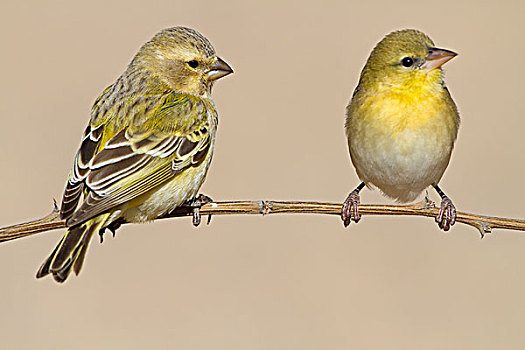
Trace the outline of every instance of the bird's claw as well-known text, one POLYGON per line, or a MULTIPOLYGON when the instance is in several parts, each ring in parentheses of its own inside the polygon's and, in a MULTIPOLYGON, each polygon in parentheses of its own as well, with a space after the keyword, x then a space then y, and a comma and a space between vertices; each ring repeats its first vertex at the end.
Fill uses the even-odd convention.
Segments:
MULTIPOLYGON (((192 207, 193 209, 193 215, 192 222, 195 227, 199 226, 201 222, 201 217, 200 210, 202 206, 213 201, 210 197, 203 194, 199 194, 197 197, 189 201, 188 200, 188 205, 192 207)), ((207 224, 211 223, 211 215, 208 216, 207 224)))
POLYGON ((356 223, 360 220, 361 216, 359 212, 359 206, 360 200, 359 191, 355 190, 351 192, 343 203, 341 214, 342 219, 345 227, 346 227, 350 224, 352 219, 356 223))
POLYGON ((435 221, 438 223, 439 227, 445 231, 449 230, 451 226, 455 224, 457 215, 455 206, 449 198, 445 196, 442 199, 441 206, 437 216, 436 215, 435 221))
POLYGON ((112 233, 113 239, 115 236, 117 228, 118 229, 121 227, 123 222, 119 220, 115 221, 111 223, 107 226, 99 230, 100 242, 101 243, 103 243, 103 237, 106 230, 107 229, 109 229, 112 233))
POLYGON ((112 233, 113 238, 115 237, 117 229, 119 229, 121 227, 122 223, 117 220, 108 225, 107 227, 112 233))

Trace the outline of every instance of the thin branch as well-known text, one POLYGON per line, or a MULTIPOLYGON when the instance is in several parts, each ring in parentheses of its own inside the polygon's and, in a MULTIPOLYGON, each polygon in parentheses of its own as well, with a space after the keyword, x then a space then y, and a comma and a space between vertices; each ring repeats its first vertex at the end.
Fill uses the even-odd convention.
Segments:
MULTIPOLYGON (((262 215, 275 214, 322 214, 339 216, 341 212, 341 204, 337 203, 303 202, 297 201, 245 201, 213 202, 203 205, 199 212, 203 215, 221 215, 254 214, 262 215)), ((65 221, 60 219, 58 209, 55 203, 53 211, 45 217, 25 223, 0 228, 0 243, 32 235, 38 233, 66 227, 65 221)), ((432 201, 424 201, 409 205, 372 205, 360 204, 359 209, 362 215, 392 215, 421 216, 435 218, 439 210, 432 201)), ((478 229, 482 237, 494 229, 504 229, 525 231, 525 220, 496 217, 457 212, 457 222, 469 225, 478 229)), ((193 215, 193 207, 181 206, 171 213, 159 219, 189 216, 193 215)))

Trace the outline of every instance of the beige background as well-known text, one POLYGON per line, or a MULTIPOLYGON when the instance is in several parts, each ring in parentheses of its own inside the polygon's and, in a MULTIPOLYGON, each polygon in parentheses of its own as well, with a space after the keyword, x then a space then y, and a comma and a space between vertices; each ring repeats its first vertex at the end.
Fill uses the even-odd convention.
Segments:
MULTIPOLYGON (((3 1, 0 6, 1 79, 0 92, 1 138, 0 227, 48 214, 53 197, 59 199, 93 101, 123 70, 140 45, 162 28, 179 24, 196 28, 209 38, 218 52, 235 70, 235 74, 219 82, 213 94, 221 116, 215 158, 203 191, 216 199, 272 199, 342 201, 358 181, 348 157, 343 130, 344 109, 370 50, 388 31, 414 26, 428 33, 438 45, 461 53, 446 66, 447 82, 464 118, 453 158, 441 184, 460 210, 511 217, 525 217, 524 156, 525 6, 523 1, 324 1, 317 3, 269 1, 254 3, 243 1, 78 1, 3 1)), ((460 224, 444 235, 429 218, 367 217, 347 230, 335 216, 215 217, 211 225, 193 228, 189 219, 168 220, 146 225, 128 225, 101 245, 94 240, 81 275, 60 286, 50 279, 36 280, 34 274, 63 232, 51 232, 0 245, 0 349, 521 349, 525 348, 525 233, 498 231, 482 240, 474 229, 460 224)), ((391 202, 366 189, 362 194, 363 202, 391 202)))

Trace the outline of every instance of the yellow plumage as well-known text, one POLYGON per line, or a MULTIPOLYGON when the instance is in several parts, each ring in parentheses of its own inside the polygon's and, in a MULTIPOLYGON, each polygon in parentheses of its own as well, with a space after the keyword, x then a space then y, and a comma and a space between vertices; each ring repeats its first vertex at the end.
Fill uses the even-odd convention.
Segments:
MULTIPOLYGON (((359 84, 347 108, 346 131, 351 159, 359 177, 366 185, 377 187, 387 196, 401 202, 412 201, 429 186, 437 186, 449 162, 459 126, 459 113, 443 81, 441 65, 456 55, 450 51, 435 48, 433 42, 423 33, 413 30, 405 30, 391 33, 376 46, 363 70, 359 84)), ((343 209, 343 221, 348 224, 353 213, 355 221, 359 220, 357 208, 359 199, 358 194, 360 189, 356 189, 347 200, 343 209)), ((443 210, 452 214, 453 206, 448 197, 443 210)), ((454 218, 448 218, 442 227, 448 229, 454 218)))
POLYGON ((64 282, 72 269, 78 274, 82 266, 87 247, 94 233, 102 232, 107 228, 115 230, 121 222, 145 222, 160 217, 186 202, 194 199, 205 178, 213 153, 218 116, 211 95, 211 89, 214 81, 232 72, 231 68, 217 56, 209 41, 199 33, 189 28, 175 27, 161 31, 142 47, 123 74, 98 97, 92 109, 90 122, 85 132, 64 192, 60 214, 68 226, 68 230, 55 249, 37 272, 39 278, 51 273, 57 282, 64 282))

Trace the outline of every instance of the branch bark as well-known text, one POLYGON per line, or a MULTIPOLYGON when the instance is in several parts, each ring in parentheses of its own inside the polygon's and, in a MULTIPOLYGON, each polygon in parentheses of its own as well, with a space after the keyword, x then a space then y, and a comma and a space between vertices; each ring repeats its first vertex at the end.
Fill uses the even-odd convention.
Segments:
MULTIPOLYGON (((319 214, 340 216, 341 210, 341 204, 337 203, 308 202, 294 201, 272 201, 261 200, 257 201, 235 201, 213 202, 203 205, 200 210, 202 215, 228 215, 251 214, 261 215, 276 214, 319 214)), ((16 225, 0 228, 0 242, 5 242, 39 233, 66 227, 65 221, 59 218, 59 211, 55 203, 53 212, 43 218, 16 225)), ((407 205, 371 205, 361 204, 359 208, 361 215, 390 215, 421 216, 435 218, 439 210, 432 201, 423 201, 418 203, 407 205)), ((457 212, 457 222, 469 225, 477 229, 482 237, 494 229, 503 229, 525 231, 525 220, 478 215, 461 212, 457 212)), ((182 206, 160 219, 189 216, 193 215, 193 207, 182 206)))

